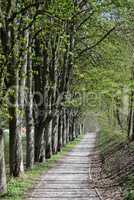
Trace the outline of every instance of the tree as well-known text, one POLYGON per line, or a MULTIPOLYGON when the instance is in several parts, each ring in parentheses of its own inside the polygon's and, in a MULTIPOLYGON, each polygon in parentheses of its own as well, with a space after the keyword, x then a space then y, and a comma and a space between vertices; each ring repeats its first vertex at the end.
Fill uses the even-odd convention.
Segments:
POLYGON ((6 176, 5 168, 5 164, 4 149, 4 138, 3 131, 4 130, 0 129, 0 193, 3 194, 7 192, 6 176))

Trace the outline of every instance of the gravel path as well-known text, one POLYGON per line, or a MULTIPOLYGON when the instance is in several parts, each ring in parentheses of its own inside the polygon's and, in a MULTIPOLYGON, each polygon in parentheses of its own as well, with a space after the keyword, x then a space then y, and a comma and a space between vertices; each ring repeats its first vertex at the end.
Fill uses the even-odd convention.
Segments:
POLYGON ((30 199, 37 200, 99 200, 99 196, 98 198, 96 191, 92 189, 90 189, 90 175, 91 153, 92 155, 94 144, 95 146, 96 134, 94 133, 87 133, 78 145, 70 152, 69 152, 67 156, 60 160, 56 166, 48 171, 48 172, 43 174, 40 179, 39 184, 38 182, 32 191, 32 192, 28 194, 27 199, 28 200, 32 200, 30 199))

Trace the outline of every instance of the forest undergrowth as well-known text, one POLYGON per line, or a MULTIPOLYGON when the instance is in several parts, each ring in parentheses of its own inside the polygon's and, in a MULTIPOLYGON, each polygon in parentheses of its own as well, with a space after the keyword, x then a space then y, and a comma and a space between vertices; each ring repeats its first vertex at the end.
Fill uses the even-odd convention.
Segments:
POLYGON ((92 167, 92 175, 94 183, 94 187, 96 187, 104 200, 110 199, 113 200, 123 200, 121 199, 129 200, 133 200, 134 198, 134 146, 133 142, 129 143, 127 139, 127 135, 119 130, 115 130, 106 128, 102 129, 99 135, 97 140, 95 152, 93 156, 92 167))

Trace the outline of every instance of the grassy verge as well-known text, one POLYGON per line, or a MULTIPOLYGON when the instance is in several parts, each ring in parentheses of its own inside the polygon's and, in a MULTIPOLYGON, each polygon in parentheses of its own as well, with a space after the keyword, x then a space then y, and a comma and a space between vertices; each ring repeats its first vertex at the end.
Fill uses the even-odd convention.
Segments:
POLYGON ((62 151, 57 154, 52 156, 50 160, 49 158, 45 163, 37 165, 31 170, 26 172, 23 177, 17 178, 10 178, 8 182, 8 192, 5 196, 1 197, 1 199, 10 200, 20 200, 24 199, 24 196, 27 191, 35 184, 37 178, 41 176, 42 173, 46 172, 51 168, 55 166, 58 160, 59 161, 61 159, 70 151, 78 144, 79 144, 81 140, 83 137, 83 135, 80 136, 75 140, 66 145, 62 150, 62 151))
POLYGON ((101 135, 100 133, 99 145, 103 162, 103 170, 107 175, 108 176, 116 181, 122 186, 125 200, 134 200, 134 171, 133 167, 134 159, 134 143, 129 144, 127 140, 127 136, 126 134, 119 131, 115 131, 108 129, 104 129, 106 130, 102 130, 101 135))
POLYGON ((122 143, 125 143, 127 140, 126 134, 121 133, 123 132, 107 129, 103 129, 101 132, 99 140, 99 144, 101 152, 101 153, 104 157, 106 153, 107 154, 109 151, 110 149, 111 151, 111 147, 113 147, 122 143))

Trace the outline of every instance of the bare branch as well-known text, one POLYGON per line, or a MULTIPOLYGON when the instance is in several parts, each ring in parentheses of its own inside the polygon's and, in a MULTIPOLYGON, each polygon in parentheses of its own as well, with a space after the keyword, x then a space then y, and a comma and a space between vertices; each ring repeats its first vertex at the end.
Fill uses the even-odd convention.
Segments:
POLYGON ((116 26, 115 26, 107 32, 103 37, 94 44, 91 46, 84 49, 79 53, 77 57, 81 56, 81 55, 87 51, 92 49, 99 45, 101 42, 107 38, 107 35, 108 37, 111 33, 112 32, 116 29, 116 26))
POLYGON ((83 10, 82 10, 76 13, 72 16, 72 20, 73 19, 81 14, 86 13, 89 11, 91 11, 91 9, 85 9, 83 10))
POLYGON ((85 23, 91 18, 94 13, 94 10, 91 14, 90 12, 90 15, 83 20, 76 29, 77 30, 79 30, 81 26, 85 23))

